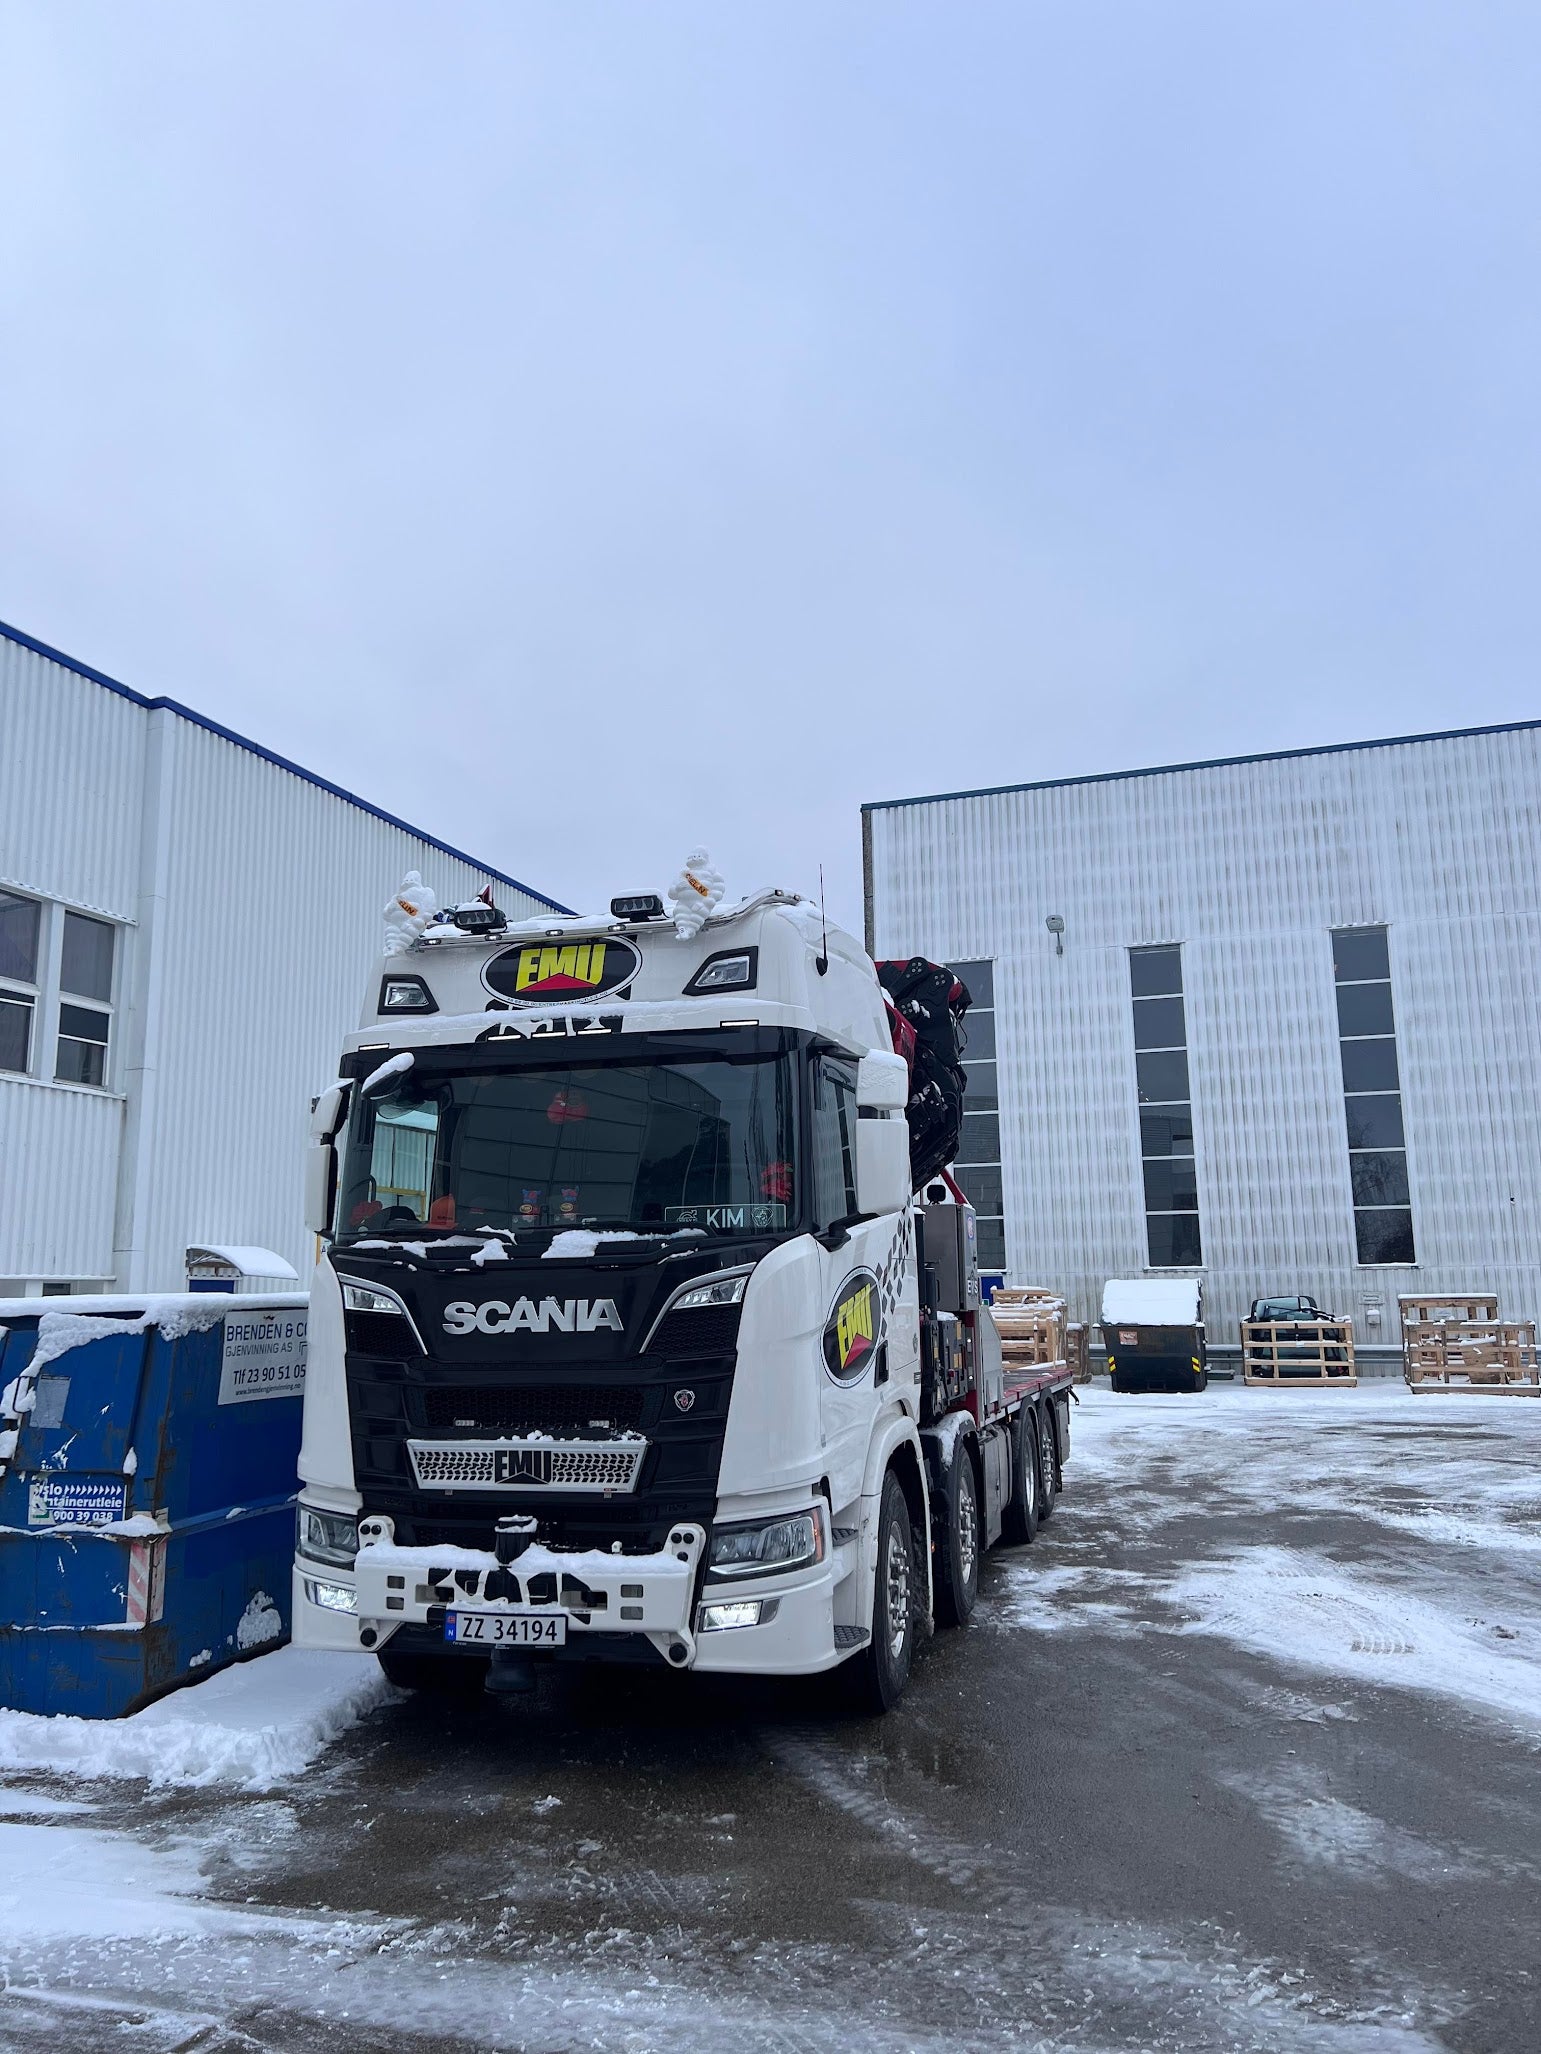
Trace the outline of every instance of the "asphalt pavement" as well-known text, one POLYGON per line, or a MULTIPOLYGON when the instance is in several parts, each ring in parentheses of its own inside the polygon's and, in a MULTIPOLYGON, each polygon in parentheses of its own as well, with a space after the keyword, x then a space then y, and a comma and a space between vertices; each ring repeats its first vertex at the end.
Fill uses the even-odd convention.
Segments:
POLYGON ((65 1945, 7 1965, 0 2047, 21 2051, 468 2054, 470 2049, 741 2050, 1321 2050, 1321 2054, 1522 2054, 1541 2045, 1536 1906, 1541 1857, 1541 1732, 1492 1685, 1478 1704, 1442 1675, 1420 1679, 1412 1629, 1352 1626, 1340 1667, 1292 1636, 1291 1617, 1323 1618, 1335 1591, 1431 1590, 1419 1550, 1438 1559, 1435 1596, 1500 1664, 1541 1649, 1522 1477, 1534 1478, 1538 1423, 1510 1408, 1385 1423, 1376 1413, 1269 1417, 1270 1461, 1255 1465, 1243 1435, 1207 1431, 1202 1400, 1145 1401, 1125 1414, 1101 1391, 1076 1423, 1065 1498, 1032 1547, 990 1557, 976 1619, 925 1648, 904 1701, 882 1722, 836 1717, 819 1691, 607 1673, 550 1676, 532 1701, 393 1699, 340 1739, 306 1777, 270 1793, 94 1791, 93 1826, 128 1829, 145 1849, 193 1851, 208 1901, 250 1913, 240 1932, 65 1945), (1267 1650, 1269 1609, 1231 1630, 1182 1597, 1195 1564, 1246 1580, 1244 1561, 1278 1576, 1280 1647, 1267 1650), (1458 1437, 1460 1489, 1448 1504, 1408 1469, 1398 1435, 1458 1437), (1495 1539, 1452 1541, 1439 1522, 1480 1520, 1506 1487, 1495 1539), (1326 1448, 1354 1488, 1322 1480, 1326 1448))

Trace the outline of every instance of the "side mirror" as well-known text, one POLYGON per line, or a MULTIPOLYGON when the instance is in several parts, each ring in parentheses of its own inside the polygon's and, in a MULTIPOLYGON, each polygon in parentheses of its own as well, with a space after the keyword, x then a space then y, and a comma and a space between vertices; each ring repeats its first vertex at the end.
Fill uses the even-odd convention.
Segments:
POLYGON ((858 1212, 865 1215, 890 1214, 904 1209, 912 1194, 908 1122, 902 1117, 857 1119, 856 1126, 856 1187, 858 1212))
POLYGON ((306 1153, 304 1206, 305 1224, 310 1231, 321 1236, 331 1235, 336 1194, 337 1168, 336 1152, 329 1139, 312 1142, 306 1153))
POLYGON ((346 1082, 338 1082, 329 1087, 318 1096, 313 1109, 310 1132, 314 1140, 330 1142, 341 1126, 347 1110, 349 1087, 346 1082))
POLYGON ((903 1058, 893 1053, 876 1051, 860 1058, 855 1087, 858 1108, 888 1112, 903 1112, 908 1103, 910 1088, 908 1067, 903 1058))

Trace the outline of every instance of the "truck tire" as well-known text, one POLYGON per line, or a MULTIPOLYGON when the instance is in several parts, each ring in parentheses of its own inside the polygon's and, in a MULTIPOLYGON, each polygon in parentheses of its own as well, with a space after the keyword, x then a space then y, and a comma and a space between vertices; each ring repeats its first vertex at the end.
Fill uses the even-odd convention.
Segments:
POLYGON ((933 1504, 934 1529, 933 1548, 934 1601, 938 1625, 959 1626, 967 1621, 977 1602, 982 1533, 977 1482, 968 1442, 961 1435, 955 1444, 953 1461, 933 1504))
POLYGON ((1049 1403, 1036 1408, 1038 1460, 1040 1483, 1039 1524, 1049 1521, 1052 1515, 1060 1486, 1060 1477, 1055 1429, 1049 1403))
POLYGON ((377 1660, 388 1681, 396 1687, 414 1691, 447 1694, 473 1693, 483 1690, 488 1669, 488 1661, 472 1657, 392 1650, 388 1648, 378 1652, 377 1660))
POLYGON ((1025 1403, 1019 1410, 1012 1428, 1012 1485, 1010 1499, 1003 1511, 1002 1534, 1008 1545, 1030 1544, 1038 1532, 1041 1496, 1039 1485, 1036 1426, 1033 1408, 1025 1403))
POLYGON ((872 1715, 884 1715, 900 1697, 908 1680, 916 1643, 916 1576, 915 1545, 907 1499, 894 1471, 886 1473, 880 1500, 874 1594, 872 1638, 867 1647, 848 1664, 853 1708, 872 1715))

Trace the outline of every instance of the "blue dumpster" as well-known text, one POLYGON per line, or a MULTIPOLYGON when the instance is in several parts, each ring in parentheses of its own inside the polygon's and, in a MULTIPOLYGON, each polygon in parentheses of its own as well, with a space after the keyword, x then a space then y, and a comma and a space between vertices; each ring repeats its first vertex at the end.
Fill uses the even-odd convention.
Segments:
POLYGON ((188 1296, 0 1301, 0 1705, 31 1712, 114 1718, 174 1686, 287 1639, 308 1304, 302 1296, 188 1296))

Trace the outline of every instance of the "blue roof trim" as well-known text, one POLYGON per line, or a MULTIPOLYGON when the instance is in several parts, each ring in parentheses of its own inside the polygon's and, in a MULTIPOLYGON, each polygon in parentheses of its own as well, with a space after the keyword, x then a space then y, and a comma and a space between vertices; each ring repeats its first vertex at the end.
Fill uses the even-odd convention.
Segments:
POLYGON ((569 914, 574 911, 529 886, 272 751, 166 696, 149 697, 0 621, 0 635, 147 710, 167 710, 366 813, 498 881, 511 886, 555 912, 569 914))
POLYGON ((1250 765, 1411 745, 1541 730, 1541 720, 1523 721, 1250 754, 1019 783, 881 801, 862 802, 862 813, 953 801, 1151 777, 1218 768, 1250 765))

